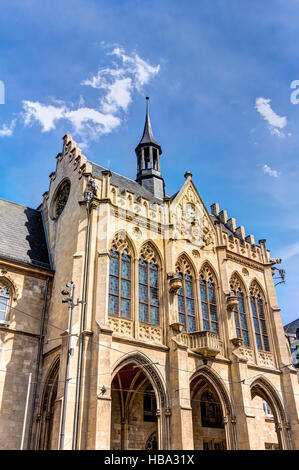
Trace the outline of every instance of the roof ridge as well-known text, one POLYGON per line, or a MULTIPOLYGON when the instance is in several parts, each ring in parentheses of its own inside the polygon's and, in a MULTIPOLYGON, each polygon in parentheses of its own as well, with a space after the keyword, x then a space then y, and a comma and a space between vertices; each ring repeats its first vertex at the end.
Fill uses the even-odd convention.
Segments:
POLYGON ((16 203, 12 201, 10 201, 0 197, 0 201, 3 201, 16 206, 32 210, 33 211, 40 213, 40 211, 31 207, 27 206, 17 203, 16 203))

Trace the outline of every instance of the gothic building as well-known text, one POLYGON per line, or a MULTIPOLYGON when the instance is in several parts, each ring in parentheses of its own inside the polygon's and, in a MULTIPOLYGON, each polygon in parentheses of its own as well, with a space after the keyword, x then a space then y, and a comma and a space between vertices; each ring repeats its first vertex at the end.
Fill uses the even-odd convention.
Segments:
POLYGON ((187 170, 184 183, 172 197, 165 194, 162 149, 153 136, 147 104, 146 120, 142 138, 135 150, 137 158, 137 177, 134 181, 88 161, 70 135, 64 135, 62 152, 56 156, 56 170, 50 174, 49 186, 37 211, 0 199, 0 417, 1 449, 64 449, 299 449, 299 387, 284 332, 273 281, 275 259, 271 258, 264 239, 256 243, 253 235, 245 235, 245 229, 215 203, 208 212, 192 180, 192 174, 187 170))

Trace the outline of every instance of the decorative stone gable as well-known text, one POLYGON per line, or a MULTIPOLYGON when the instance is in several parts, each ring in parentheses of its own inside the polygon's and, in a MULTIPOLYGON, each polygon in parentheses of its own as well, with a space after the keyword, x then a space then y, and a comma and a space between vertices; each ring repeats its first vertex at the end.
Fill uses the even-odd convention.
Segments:
POLYGON ((195 187, 189 175, 187 181, 171 203, 170 208, 170 222, 172 226, 172 239, 185 240, 190 242, 200 248, 208 247, 210 250, 215 244, 215 231, 206 208, 201 200, 195 187))

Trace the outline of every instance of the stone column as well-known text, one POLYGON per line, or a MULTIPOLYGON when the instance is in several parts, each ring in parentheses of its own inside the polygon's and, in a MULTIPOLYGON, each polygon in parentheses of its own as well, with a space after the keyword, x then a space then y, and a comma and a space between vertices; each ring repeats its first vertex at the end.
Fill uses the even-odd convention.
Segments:
POLYGON ((89 417, 89 427, 87 448, 97 450, 110 450, 111 426, 111 403, 112 405, 111 390, 110 359, 110 350, 112 339, 112 330, 107 327, 101 326, 97 324, 97 334, 95 335, 93 360, 92 358, 90 389, 90 403, 88 415, 89 417))
POLYGON ((187 346, 172 338, 170 341, 170 345, 169 358, 171 366, 170 375, 171 405, 172 411, 171 428, 172 450, 191 450, 194 448, 193 439, 193 433, 192 412, 190 396, 190 374, 188 371, 188 359, 187 346))

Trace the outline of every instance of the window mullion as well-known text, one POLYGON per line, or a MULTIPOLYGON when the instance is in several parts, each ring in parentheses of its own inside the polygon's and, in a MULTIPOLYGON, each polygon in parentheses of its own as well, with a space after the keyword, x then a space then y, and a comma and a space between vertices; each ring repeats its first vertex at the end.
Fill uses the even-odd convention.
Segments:
POLYGON ((120 318, 121 314, 121 264, 122 262, 121 255, 122 254, 118 253, 119 260, 119 264, 118 269, 119 270, 118 275, 118 285, 119 289, 118 294, 118 315, 120 318))
POLYGON ((150 289, 150 273, 149 262, 147 262, 147 290, 148 294, 147 305, 147 320, 150 325, 150 323, 150 289))
POLYGON ((208 282, 206 282, 206 293, 207 301, 207 305, 209 320, 209 325, 210 331, 212 331, 211 318, 210 310, 209 293, 208 282))
POLYGON ((255 303, 257 316, 258 322, 259 333, 262 347, 263 350, 265 350, 264 343, 264 339, 262 334, 261 327, 260 313, 258 307, 257 297, 255 297, 255 303))

